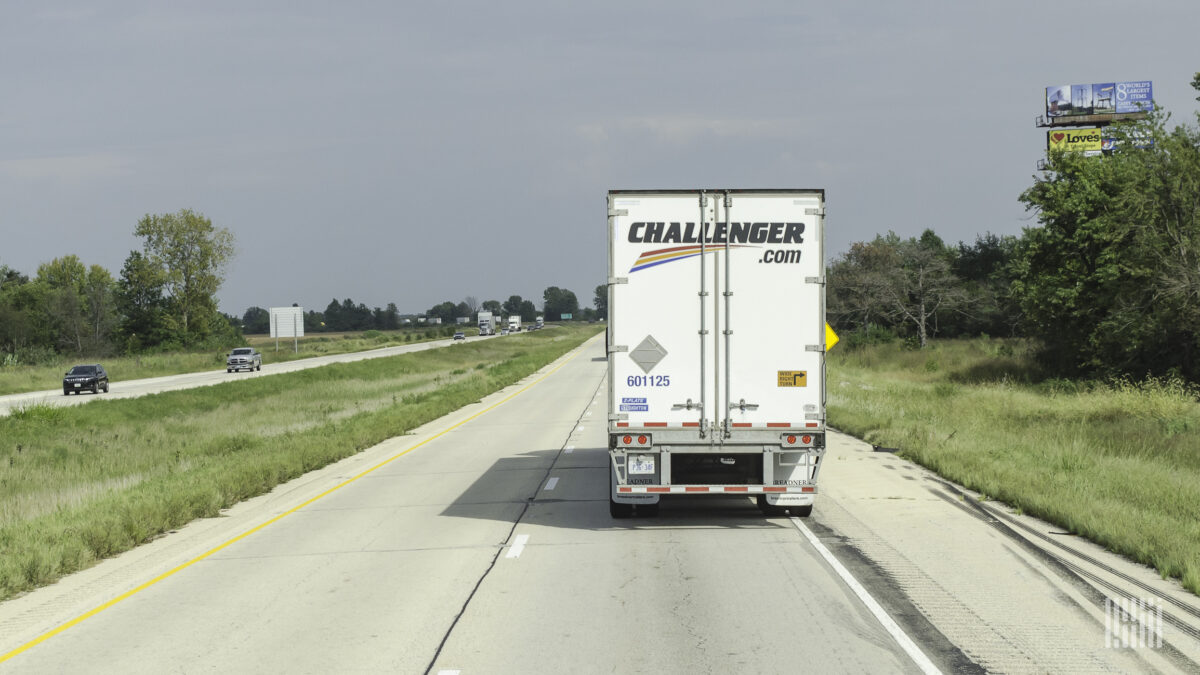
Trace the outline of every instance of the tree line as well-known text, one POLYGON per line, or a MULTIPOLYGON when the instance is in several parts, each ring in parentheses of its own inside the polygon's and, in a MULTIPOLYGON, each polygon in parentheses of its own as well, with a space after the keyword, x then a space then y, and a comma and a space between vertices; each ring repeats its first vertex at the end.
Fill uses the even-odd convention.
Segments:
POLYGON ((225 268, 234 251, 234 237, 227 229, 215 227, 208 218, 187 208, 174 214, 146 215, 135 224, 134 235, 141 239, 142 249, 130 252, 117 279, 101 265, 88 265, 76 255, 65 255, 39 266, 33 278, 0 263, 0 356, 6 364, 40 362, 60 353, 95 355, 223 344, 238 335, 236 327, 218 311, 215 295, 224 278, 225 268))
MULTIPOLYGON (((1019 199, 1037 218, 1039 226, 1026 228, 1020 236, 980 235, 973 244, 947 245, 931 230, 907 240, 890 233, 854 244, 827 268, 827 309, 831 323, 852 342, 899 336, 922 348, 931 336, 1023 336, 1035 340, 1048 373, 1070 376, 1177 376, 1200 382, 1200 114, 1192 122, 1170 126, 1170 114, 1158 108, 1143 120, 1113 124, 1114 148, 1097 157, 1067 152, 1048 152, 1045 169, 1019 199)), ((1192 84, 1200 91, 1200 72, 1192 84)))
MULTIPOLYGON (((99 264, 88 265, 76 255, 65 255, 40 265, 33 277, 0 263, 0 365, 35 364, 54 360, 60 355, 101 356, 187 349, 222 350, 241 341, 244 334, 269 333, 269 310, 252 306, 240 317, 220 313, 216 297, 234 250, 234 235, 199 213, 186 208, 176 213, 144 216, 133 228, 142 248, 130 252, 117 278, 99 264)), ((542 308, 516 294, 504 301, 488 300, 481 303, 471 296, 458 303, 447 301, 435 305, 422 315, 453 325, 459 317, 470 317, 473 323, 480 309, 504 316, 519 315, 527 323, 542 315, 551 322, 567 315, 583 321, 597 318, 595 309, 581 309, 573 291, 552 286, 544 290, 542 308)), ((311 310, 305 313, 305 332, 396 330, 418 315, 402 315, 394 302, 374 309, 348 299, 331 301, 323 311, 311 310)))
MULTIPOLYGON (((544 290, 542 308, 518 295, 511 295, 506 301, 486 300, 480 303, 475 296, 468 296, 458 303, 446 301, 436 304, 420 315, 401 314, 394 302, 383 308, 370 308, 349 298, 339 301, 333 298, 323 311, 311 310, 305 312, 305 332, 337 332, 375 330, 396 330, 417 321, 422 317, 427 321, 437 319, 443 324, 455 324, 459 318, 464 317, 474 324, 480 311, 488 311, 499 317, 520 316, 523 322, 532 322, 539 314, 549 321, 557 321, 568 315, 575 320, 593 320, 598 318, 596 310, 589 308, 580 308, 576 295, 570 290, 552 286, 544 290)), ((269 333, 269 310, 259 307, 250 307, 242 317, 240 325, 246 334, 269 333)))

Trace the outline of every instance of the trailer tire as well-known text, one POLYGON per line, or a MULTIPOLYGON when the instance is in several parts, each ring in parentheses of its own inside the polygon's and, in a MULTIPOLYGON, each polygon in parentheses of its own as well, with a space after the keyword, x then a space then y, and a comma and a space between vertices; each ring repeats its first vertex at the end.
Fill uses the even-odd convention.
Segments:
POLYGON ((640 517, 657 517, 659 514, 659 509, 660 503, 655 503, 653 504, 642 504, 637 506, 637 512, 640 517))
POLYGON ((814 506, 811 504, 804 506, 788 507, 793 516, 804 518, 810 517, 814 506))
POLYGON ((634 509, 634 504, 618 503, 610 497, 610 516, 615 519, 622 519, 632 517, 634 509))

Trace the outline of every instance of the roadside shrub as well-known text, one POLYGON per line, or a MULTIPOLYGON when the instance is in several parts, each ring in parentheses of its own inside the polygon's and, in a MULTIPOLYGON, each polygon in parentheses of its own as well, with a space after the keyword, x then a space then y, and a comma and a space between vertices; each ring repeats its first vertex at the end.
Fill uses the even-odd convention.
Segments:
POLYGON ((890 328, 872 324, 843 336, 839 346, 843 345, 850 349, 856 349, 871 345, 891 343, 897 339, 896 333, 890 328))

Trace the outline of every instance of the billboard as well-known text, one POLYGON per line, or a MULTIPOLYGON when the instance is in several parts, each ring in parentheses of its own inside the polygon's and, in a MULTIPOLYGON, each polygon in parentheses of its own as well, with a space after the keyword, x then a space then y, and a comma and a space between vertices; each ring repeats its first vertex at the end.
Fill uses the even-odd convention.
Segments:
POLYGON ((304 336, 304 311, 302 307, 273 307, 269 309, 270 315, 270 338, 285 338, 289 337, 296 338, 304 336))
POLYGON ((1153 108, 1153 89, 1151 81, 1132 81, 1130 82, 1111 82, 1087 84, 1059 85, 1046 87, 1046 116, 1052 120, 1062 122, 1072 117, 1087 115, 1117 115, 1147 112, 1153 108))
POLYGON ((1047 132, 1047 147, 1049 151, 1090 152, 1099 153, 1103 148, 1105 140, 1099 127, 1090 127, 1077 129, 1066 129, 1047 132))

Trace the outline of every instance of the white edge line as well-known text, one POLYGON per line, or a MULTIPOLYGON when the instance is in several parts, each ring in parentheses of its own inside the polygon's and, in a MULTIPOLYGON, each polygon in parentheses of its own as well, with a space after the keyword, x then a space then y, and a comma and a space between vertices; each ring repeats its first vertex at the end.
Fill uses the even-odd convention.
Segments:
POLYGON ((508 558, 518 558, 521 554, 525 545, 529 538, 527 534, 517 535, 514 543, 510 548, 505 557, 508 558))
POLYGON ((547 491, 553 491, 559 479, 558 477, 552 477, 548 479, 548 480, 544 489, 547 491))
POLYGON ((923 672, 929 675, 941 675, 941 672, 868 592, 816 537, 799 518, 791 517, 791 521, 843 580, 867 607, 885 629, 923 672))

